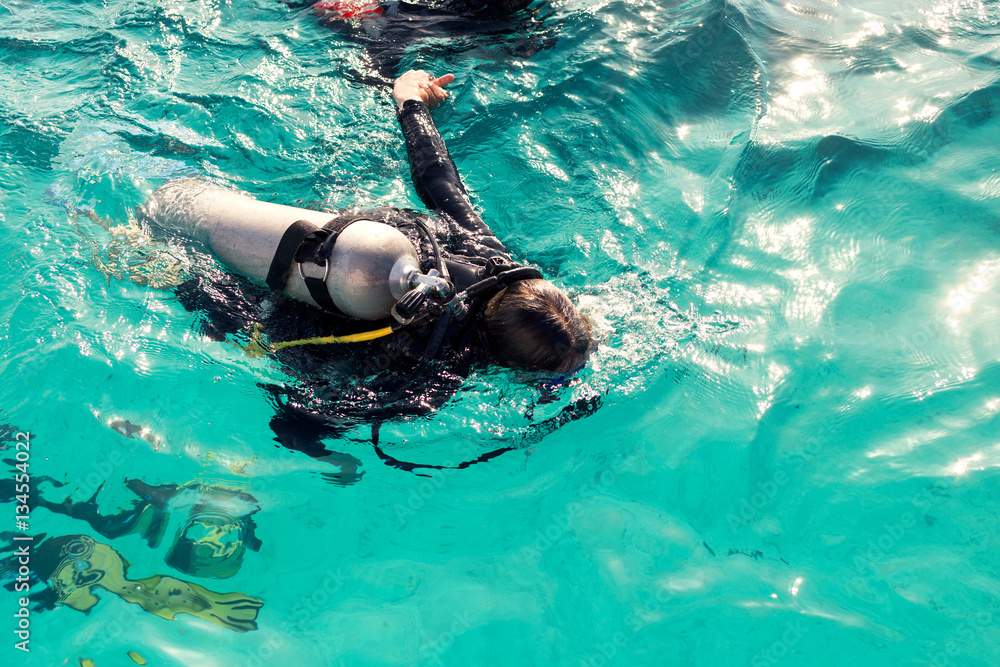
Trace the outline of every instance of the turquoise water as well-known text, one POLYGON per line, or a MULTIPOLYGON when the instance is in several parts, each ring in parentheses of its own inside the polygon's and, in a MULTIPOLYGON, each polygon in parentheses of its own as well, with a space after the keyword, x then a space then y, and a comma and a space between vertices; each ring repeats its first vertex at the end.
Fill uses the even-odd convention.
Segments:
MULTIPOLYGON (((477 206, 517 258, 535 263, 573 293, 594 322, 601 342, 581 382, 527 418, 535 393, 506 372, 479 373, 435 416, 382 427, 384 450, 403 460, 456 462, 514 441, 522 448, 471 468, 420 477, 381 464, 363 429, 325 445, 360 459, 364 476, 354 485, 331 484, 335 466, 277 446, 268 423, 274 411, 259 383, 292 381, 281 364, 199 336, 199 320, 166 291, 128 280, 145 247, 171 252, 190 272, 221 270, 177 240, 156 237, 125 246, 83 213, 90 209, 121 227, 163 180, 184 174, 211 177, 270 201, 320 207, 395 205, 418 207, 389 100, 349 76, 362 66, 362 48, 318 23, 310 11, 267 1, 85 2, 0 0, 0 233, 2 237, 2 431, 12 479, 15 432, 30 432, 36 493, 57 504, 68 496, 111 516, 136 500, 125 479, 156 485, 205 485, 251 495, 259 550, 247 550, 233 577, 182 575, 164 560, 189 507, 174 502, 163 541, 153 548, 136 533, 107 539, 85 521, 39 506, 25 534, 88 535, 126 559, 132 580, 166 574, 218 593, 239 592, 262 601, 255 630, 243 634, 185 613, 169 621, 102 589, 89 614, 67 605, 30 615, 30 655, 14 649, 18 595, 4 591, 0 627, 5 665, 132 665, 132 650, 154 665, 993 665, 1000 655, 998 527, 1000 444, 1000 182, 996 170, 1000 6, 991 2, 556 1, 539 5, 534 31, 559 38, 525 59, 507 42, 470 39, 460 53, 444 53, 440 39, 410 50, 404 65, 456 73, 452 99, 435 116, 477 206), (602 396, 602 409, 541 439, 529 427, 571 400, 594 393, 602 396), (94 254, 120 270, 98 270, 94 254)), ((7 493, 0 523, 6 545, 16 532, 14 503, 7 493)))

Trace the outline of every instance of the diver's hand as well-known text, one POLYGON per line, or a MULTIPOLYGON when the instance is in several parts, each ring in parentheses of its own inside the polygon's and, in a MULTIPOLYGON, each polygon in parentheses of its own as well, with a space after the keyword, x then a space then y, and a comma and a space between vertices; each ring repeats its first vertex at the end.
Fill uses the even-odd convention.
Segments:
POLYGON ((422 70, 410 70, 395 80, 393 90, 393 98, 398 108, 402 109, 404 102, 408 100, 416 100, 425 102, 431 110, 444 102, 450 95, 442 88, 454 81, 455 77, 450 73, 437 78, 422 70))

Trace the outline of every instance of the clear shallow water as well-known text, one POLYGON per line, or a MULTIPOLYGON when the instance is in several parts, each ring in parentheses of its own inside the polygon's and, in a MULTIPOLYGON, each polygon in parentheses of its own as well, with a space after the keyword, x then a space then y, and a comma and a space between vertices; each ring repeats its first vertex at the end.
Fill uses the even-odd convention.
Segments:
MULTIPOLYGON (((109 515, 135 501, 124 479, 238 489, 256 498, 259 551, 247 551, 236 575, 222 580, 181 575, 163 561, 185 507, 174 507, 164 541, 153 549, 135 534, 107 540, 85 522, 41 507, 31 514, 31 534, 90 535, 128 560, 132 579, 160 574, 263 600, 256 631, 241 634, 184 614, 169 622, 102 590, 89 615, 66 606, 32 615, 32 654, 16 652, 8 630, 1 651, 22 664, 128 665, 130 649, 157 665, 334 664, 996 664, 1000 628, 997 534, 1000 386, 1000 214, 997 203, 997 4, 974 2, 765 3, 552 2, 543 9, 541 31, 559 29, 556 43, 524 60, 499 43, 448 56, 414 49, 406 63, 456 73, 453 99, 435 115, 476 203, 510 249, 577 293, 603 339, 584 380, 561 398, 600 391, 603 408, 535 443, 528 435, 531 391, 503 373, 481 374, 436 416, 382 428, 385 450, 402 459, 454 461, 513 440, 526 447, 469 469, 422 478, 382 465, 362 431, 327 446, 361 459, 364 476, 353 486, 331 484, 332 466, 276 446, 268 425, 273 409, 257 383, 289 380, 280 365, 198 337, 198 320, 167 292, 104 276, 90 258, 114 243, 108 232, 68 207, 91 207, 120 226, 163 179, 193 173, 217 178, 267 200, 333 208, 349 205, 417 205, 389 101, 345 76, 360 66, 360 49, 317 23, 310 11, 267 2, 37 3, 0 2, 0 212, 3 243, 3 423, 33 435, 32 468, 43 496, 93 501, 109 515), (127 439, 124 421, 147 429, 127 439)), ((4 616, 12 631, 15 595, 4 593, 4 616)))

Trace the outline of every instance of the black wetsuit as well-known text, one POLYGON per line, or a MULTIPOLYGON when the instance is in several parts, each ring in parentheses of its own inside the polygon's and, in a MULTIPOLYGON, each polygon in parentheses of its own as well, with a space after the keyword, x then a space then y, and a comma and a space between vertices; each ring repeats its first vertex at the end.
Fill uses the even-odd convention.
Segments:
POLYGON ((435 57, 483 46, 496 47, 516 57, 528 57, 540 50, 549 47, 556 41, 558 23, 537 21, 526 10, 534 0, 449 0, 441 2, 381 2, 378 14, 373 13, 357 21, 330 20, 325 22, 349 40, 364 46, 369 62, 368 72, 351 72, 348 77, 368 84, 389 86, 399 73, 398 64, 409 47, 424 40, 434 40, 435 57))
MULTIPOLYGON (((320 442, 325 437, 344 434, 362 423, 372 424, 375 441, 379 422, 395 418, 428 414, 444 404, 460 387, 474 365, 489 362, 486 343, 480 328, 482 307, 491 294, 471 303, 471 315, 449 327, 432 364, 424 355, 436 326, 434 321, 406 328, 388 337, 362 344, 289 347, 278 352, 277 357, 297 380, 283 385, 261 385, 272 397, 276 413, 270 424, 280 444, 321 459, 333 455, 332 462, 349 467, 360 463, 351 456, 328 452, 320 442)), ((387 208, 353 212, 349 215, 402 227, 417 247, 425 270, 434 266, 429 249, 406 223, 420 216, 436 238, 444 256, 472 265, 485 265, 492 259, 510 263, 508 251, 473 209, 457 170, 424 102, 407 101, 398 115, 403 130, 413 178, 418 194, 435 216, 429 217, 412 210, 387 208)), ((176 293, 186 308, 206 312, 203 333, 219 340, 248 332, 256 324, 262 324, 270 341, 296 340, 373 329, 393 323, 358 322, 288 298, 278 299, 264 288, 236 275, 226 273, 181 284, 176 293)), ((563 424, 594 412, 598 399, 591 397, 564 408, 558 416, 536 425, 528 441, 535 441, 563 424)), ((438 466, 403 464, 377 450, 390 464, 409 469, 438 466)), ((485 460, 509 448, 486 453, 479 460, 485 460)))
MULTIPOLYGON (((389 337, 362 344, 290 347, 277 353, 278 358, 299 381, 286 386, 268 385, 278 413, 271 424, 282 444, 320 457, 328 452, 316 446, 319 438, 351 429, 360 422, 375 422, 400 416, 426 414, 443 404, 459 387, 472 364, 487 361, 476 312, 462 323, 450 328, 437 357, 443 361, 422 365, 424 351, 434 327, 434 322, 407 328, 389 337)), ((506 249, 473 209, 453 162, 424 102, 408 101, 398 116, 403 129, 414 182, 423 202, 437 214, 433 218, 408 209, 384 208, 352 212, 355 217, 400 226, 418 248, 425 270, 433 266, 432 252, 407 223, 419 216, 434 234, 445 256, 473 265, 485 265, 492 257, 511 262, 506 249)), ((229 274, 198 277, 178 287, 177 294, 186 309, 204 312, 203 333, 218 340, 250 331, 255 324, 263 324, 268 339, 278 342, 380 328, 393 322, 358 322, 291 299, 276 299, 269 291, 243 278, 229 274)))

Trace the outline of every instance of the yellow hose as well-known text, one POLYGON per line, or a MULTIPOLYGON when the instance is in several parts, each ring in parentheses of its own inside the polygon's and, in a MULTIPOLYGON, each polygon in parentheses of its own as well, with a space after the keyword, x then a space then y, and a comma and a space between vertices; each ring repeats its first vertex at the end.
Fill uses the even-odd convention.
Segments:
POLYGON ((381 329, 340 336, 331 336, 287 341, 270 344, 264 342, 261 334, 262 326, 258 324, 254 328, 250 343, 243 349, 249 357, 258 357, 282 349, 295 346, 308 345, 337 344, 362 342, 376 339, 393 334, 392 326, 381 329))

